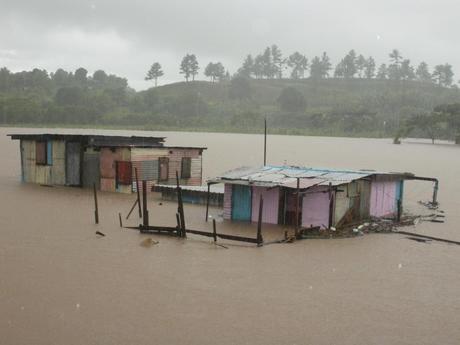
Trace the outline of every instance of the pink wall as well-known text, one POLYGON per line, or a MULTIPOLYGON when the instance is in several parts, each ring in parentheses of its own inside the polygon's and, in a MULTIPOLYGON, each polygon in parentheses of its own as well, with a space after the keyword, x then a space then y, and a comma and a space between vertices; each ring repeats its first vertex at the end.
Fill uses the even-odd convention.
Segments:
POLYGON ((224 187, 224 211, 223 215, 224 219, 231 219, 232 203, 232 185, 230 184, 225 184, 224 187))
POLYGON ((396 211, 396 189, 397 181, 373 181, 371 185, 370 208, 370 215, 374 217, 380 217, 394 215, 396 211))
POLYGON ((309 191, 317 193, 305 194, 303 198, 302 211, 302 227, 319 226, 323 228, 327 228, 329 223, 329 193, 323 193, 327 189, 321 188, 314 188, 309 191))
POLYGON ((279 188, 268 189, 261 187, 253 187, 252 192, 252 221, 257 223, 259 215, 259 210, 260 196, 263 195, 263 213, 262 222, 272 224, 278 224, 279 197, 279 188))

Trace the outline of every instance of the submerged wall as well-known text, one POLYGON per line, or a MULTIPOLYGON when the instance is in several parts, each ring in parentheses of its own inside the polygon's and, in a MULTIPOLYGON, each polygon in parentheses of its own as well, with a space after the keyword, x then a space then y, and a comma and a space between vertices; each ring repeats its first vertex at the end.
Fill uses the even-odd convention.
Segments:
POLYGON ((260 197, 262 194, 263 200, 263 205, 262 222, 272 224, 278 224, 279 204, 280 192, 280 188, 274 188, 270 189, 262 187, 252 187, 252 209, 251 222, 258 222, 260 197))
POLYGON ((48 185, 65 185, 65 141, 57 140, 51 140, 46 143, 47 150, 46 164, 37 164, 36 159, 36 142, 31 140, 20 140, 21 162, 21 169, 22 181, 30 183, 34 183, 48 185))
POLYGON ((314 187, 307 191, 309 192, 302 197, 302 214, 301 223, 302 227, 320 226, 322 228, 327 228, 329 225, 329 206, 330 204, 328 187, 324 187, 314 187))
POLYGON ((400 184, 400 181, 373 181, 371 185, 370 210, 370 215, 374 217, 395 216, 397 212, 397 185, 400 184))

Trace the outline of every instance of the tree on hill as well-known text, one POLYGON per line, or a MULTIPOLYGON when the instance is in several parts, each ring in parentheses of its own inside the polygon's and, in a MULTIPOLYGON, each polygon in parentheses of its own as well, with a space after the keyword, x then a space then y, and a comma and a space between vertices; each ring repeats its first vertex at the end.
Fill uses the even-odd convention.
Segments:
POLYGON ((297 112, 304 112, 306 105, 306 101, 304 95, 300 91, 293 87, 287 87, 282 90, 280 95, 277 100, 279 104, 281 109, 285 111, 294 113, 297 112))
POLYGON ((291 78, 294 79, 304 78, 305 72, 307 70, 308 66, 308 60, 305 56, 298 52, 294 52, 294 53, 290 55, 287 61, 288 66, 292 68, 291 74, 291 78))
POLYGON ((249 78, 254 74, 254 60, 251 54, 248 54, 246 58, 243 63, 242 67, 238 70, 238 74, 241 76, 243 76, 249 78))
POLYGON ((357 72, 356 59, 357 59, 355 51, 353 49, 343 58, 342 62, 343 66, 343 76, 346 78, 354 78, 354 76, 357 72))
POLYGON ((155 87, 157 86, 157 82, 158 78, 164 75, 160 63, 156 62, 154 63, 153 63, 151 67, 147 73, 145 80, 154 80, 155 82, 155 87))
POLYGON ((435 66, 434 71, 432 75, 434 80, 436 81, 438 85, 442 86, 447 87, 452 85, 454 73, 453 73, 451 65, 446 63, 447 64, 439 65, 435 66))
POLYGON ((379 79, 384 80, 388 78, 388 70, 386 64, 381 64, 379 67, 376 78, 379 79))
POLYGON ((331 70, 332 66, 331 62, 330 64, 330 59, 327 54, 326 52, 323 52, 321 59, 321 76, 322 78, 326 78, 329 77, 329 71, 331 70))
POLYGON ((372 57, 369 57, 366 61, 364 69, 364 74, 367 79, 371 79, 373 78, 375 74, 375 70, 376 66, 375 61, 372 57))
POLYGON ((423 82, 432 82, 432 76, 429 70, 428 66, 426 62, 421 62, 418 66, 415 73, 417 80, 423 82))
POLYGON ((320 58, 317 56, 315 56, 312 60, 310 64, 310 77, 315 80, 321 79, 322 77, 322 66, 320 58))
POLYGON ((365 58, 361 53, 356 59, 356 64, 355 62, 357 72, 359 77, 359 78, 363 78, 367 60, 365 58))
POLYGON ((395 49, 393 49, 391 53, 389 55, 391 64, 389 65, 387 70, 388 78, 388 79, 393 80, 398 80, 402 79, 401 66, 403 59, 402 55, 400 54, 399 50, 395 49))
POLYGON ((187 54, 182 60, 180 67, 180 73, 183 74, 187 82, 188 82, 190 77, 192 77, 192 80, 195 80, 195 76, 198 74, 199 66, 196 56, 193 54, 187 54))
POLYGON ((274 44, 274 45, 271 46, 271 51, 273 67, 273 72, 280 80, 282 77, 283 71, 286 60, 282 58, 282 53, 278 46, 274 44))
POLYGON ((404 80, 411 80, 415 79, 415 73, 413 68, 410 64, 410 60, 408 59, 404 59, 401 64, 400 71, 401 78, 404 80))
POLYGON ((87 77, 88 71, 85 69, 81 67, 75 71, 74 76, 75 80, 81 85, 85 85, 87 81, 87 77))
POLYGON ((98 84, 103 85, 107 82, 108 76, 105 71, 101 70, 98 70, 93 73, 93 78, 92 76, 93 81, 97 83, 98 84))
POLYGON ((267 79, 271 79, 275 76, 276 72, 272 57, 272 52, 270 47, 267 47, 262 55, 262 60, 261 58, 262 65, 262 69, 263 77, 264 75, 267 79))
POLYGON ((221 62, 213 63, 211 62, 206 66, 204 74, 208 77, 212 79, 211 80, 213 83, 217 78, 217 80, 221 80, 224 78, 225 74, 225 69, 221 62))

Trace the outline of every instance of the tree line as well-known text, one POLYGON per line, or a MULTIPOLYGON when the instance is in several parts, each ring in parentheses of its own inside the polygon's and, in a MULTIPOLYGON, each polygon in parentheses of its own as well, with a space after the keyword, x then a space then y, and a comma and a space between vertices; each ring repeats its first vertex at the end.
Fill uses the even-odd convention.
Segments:
MULTIPOLYGON (((334 67, 326 51, 321 56, 315 56, 310 60, 303 54, 297 51, 285 57, 280 48, 275 44, 264 49, 264 51, 254 57, 249 53, 234 76, 261 79, 284 79, 286 71, 290 71, 289 78, 294 79, 310 78, 315 80, 333 77, 333 78, 354 79, 352 78, 387 80, 403 80, 433 83, 445 87, 453 86, 454 73, 451 65, 447 63, 434 66, 432 72, 426 62, 421 62, 416 67, 412 65, 410 59, 404 58, 399 50, 395 49, 390 52, 388 63, 382 63, 378 67, 375 60, 372 56, 366 57, 362 54, 358 55, 354 49, 350 50, 334 67)), ((180 73, 184 75, 186 81, 195 80, 199 70, 199 64, 195 54, 187 54, 182 60, 180 66, 180 73)), ((212 81, 230 79, 230 74, 225 69, 221 62, 209 62, 204 71, 204 75, 212 81)), ((156 85, 159 77, 163 76, 160 63, 155 62, 147 73, 146 80, 154 80, 156 85)))

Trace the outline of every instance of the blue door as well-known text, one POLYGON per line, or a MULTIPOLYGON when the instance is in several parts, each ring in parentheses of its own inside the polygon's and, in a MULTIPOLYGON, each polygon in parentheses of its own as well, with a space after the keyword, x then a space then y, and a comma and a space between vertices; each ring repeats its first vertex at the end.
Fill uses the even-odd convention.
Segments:
POLYGON ((251 220, 251 211, 252 203, 251 192, 251 188, 247 186, 237 185, 233 185, 232 190, 232 220, 249 221, 251 220))

